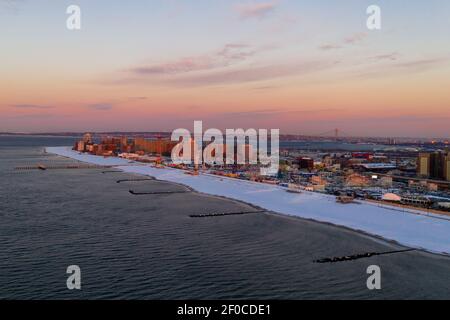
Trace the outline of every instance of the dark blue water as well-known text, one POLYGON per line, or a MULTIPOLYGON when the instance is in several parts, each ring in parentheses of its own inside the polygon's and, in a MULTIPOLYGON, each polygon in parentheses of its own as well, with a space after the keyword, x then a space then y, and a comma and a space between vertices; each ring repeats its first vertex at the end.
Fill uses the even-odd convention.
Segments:
POLYGON ((14 148, 27 147, 57 146, 69 146, 74 145, 75 141, 80 137, 65 137, 43 136, 14 136, 0 135, 0 148, 6 148, 10 147, 14 148))
POLYGON ((268 213, 201 219, 190 218, 189 214, 251 210, 250 206, 234 201, 194 193, 136 197, 127 190, 148 191, 184 190, 182 186, 160 181, 131 182, 118 184, 116 180, 132 177, 128 174, 109 172, 103 174, 101 169, 28 171, 14 171, 15 166, 43 164, 73 164, 74 161, 44 153, 43 146, 72 145, 74 139, 41 137, 0 137, 0 299, 269 299, 334 299, 450 298, 450 259, 421 252, 412 252, 334 264, 315 264, 313 260, 324 257, 341 256, 364 252, 394 250, 401 247, 337 227, 268 213), (82 290, 72 292, 66 288, 66 268, 70 265, 80 265, 82 277, 82 290), (380 265, 382 272, 382 291, 369 291, 366 286, 367 267, 373 264, 380 265))

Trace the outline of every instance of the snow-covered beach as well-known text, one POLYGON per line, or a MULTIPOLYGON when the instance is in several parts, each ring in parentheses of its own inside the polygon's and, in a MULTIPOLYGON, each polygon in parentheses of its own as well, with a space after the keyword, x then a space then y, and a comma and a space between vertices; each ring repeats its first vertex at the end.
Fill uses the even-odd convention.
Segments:
POLYGON ((107 158, 86 154, 81 154, 68 147, 47 147, 47 152, 92 164, 114 166, 125 172, 152 176, 160 180, 184 184, 202 193, 220 196, 247 202, 271 211, 283 214, 342 226, 393 241, 405 246, 421 249, 435 253, 450 254, 450 220, 445 219, 437 219, 434 215, 428 216, 412 211, 400 211, 397 207, 381 206, 372 203, 364 202, 343 205, 336 203, 335 197, 316 193, 304 192, 300 194, 287 192, 284 188, 276 186, 203 174, 197 176, 187 175, 181 170, 165 168, 161 169, 141 164, 134 165, 123 159, 117 158, 107 158))

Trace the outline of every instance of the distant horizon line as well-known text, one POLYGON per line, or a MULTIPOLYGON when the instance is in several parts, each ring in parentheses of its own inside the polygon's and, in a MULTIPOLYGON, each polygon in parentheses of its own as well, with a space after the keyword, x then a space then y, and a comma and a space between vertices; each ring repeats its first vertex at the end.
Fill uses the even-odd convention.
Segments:
MULTIPOLYGON (((54 132, 0 132, 0 135, 13 135, 48 136, 59 136, 82 135, 86 133, 90 133, 95 135, 116 134, 166 134, 170 135, 172 131, 58 131, 54 132)), ((406 136, 348 136, 338 137, 338 139, 354 139, 358 138, 375 139, 388 139, 429 140, 441 140, 445 142, 450 141, 450 137, 428 137, 406 136)), ((293 133, 280 133, 280 136, 287 136, 310 137, 315 137, 323 139, 328 138, 335 138, 332 136, 324 136, 303 134, 293 133)))

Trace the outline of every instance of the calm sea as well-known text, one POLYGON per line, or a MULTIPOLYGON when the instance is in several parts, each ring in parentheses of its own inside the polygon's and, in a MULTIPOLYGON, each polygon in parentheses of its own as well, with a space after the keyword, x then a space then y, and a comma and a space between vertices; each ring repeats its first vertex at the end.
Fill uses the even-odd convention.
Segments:
POLYGON ((450 258, 419 252, 410 252, 332 264, 315 264, 313 260, 325 257, 343 256, 357 253, 390 251, 401 247, 347 230, 329 225, 267 213, 199 219, 189 218, 190 214, 209 212, 227 212, 253 209, 246 204, 196 193, 140 196, 130 195, 129 189, 146 192, 157 191, 183 190, 182 186, 159 181, 151 181, 116 183, 120 179, 127 179, 133 176, 111 170, 91 169, 75 170, 15 171, 14 167, 39 164, 54 165, 72 165, 75 161, 44 153, 43 146, 73 145, 73 138, 31 137, 0 137, 0 299, 270 299, 335 299, 450 298, 450 258), (81 269, 82 290, 72 292, 66 288, 66 267, 77 264, 81 269), (382 272, 382 290, 370 291, 366 286, 368 265, 379 265, 382 272))
POLYGON ((389 147, 388 146, 376 144, 361 143, 355 144, 343 142, 323 141, 313 141, 309 142, 301 141, 280 141, 280 148, 307 150, 335 151, 381 151, 389 147))

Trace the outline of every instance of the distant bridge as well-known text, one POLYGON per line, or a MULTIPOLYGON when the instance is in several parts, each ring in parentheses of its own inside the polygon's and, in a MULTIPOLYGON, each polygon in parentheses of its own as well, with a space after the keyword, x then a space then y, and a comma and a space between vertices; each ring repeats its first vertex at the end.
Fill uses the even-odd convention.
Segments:
POLYGON ((114 166, 110 166, 90 165, 73 165, 57 166, 53 166, 37 165, 35 166, 23 166, 15 167, 15 170, 23 170, 21 171, 28 170, 45 170, 64 169, 98 169, 111 168, 114 166))
POLYGON ((336 128, 325 132, 309 135, 313 137, 333 138, 336 140, 337 140, 340 138, 347 138, 352 136, 348 134, 342 130, 338 128, 336 128))

